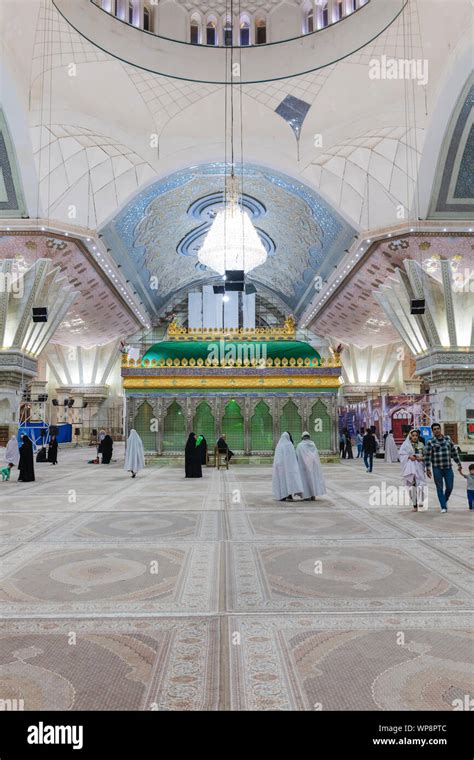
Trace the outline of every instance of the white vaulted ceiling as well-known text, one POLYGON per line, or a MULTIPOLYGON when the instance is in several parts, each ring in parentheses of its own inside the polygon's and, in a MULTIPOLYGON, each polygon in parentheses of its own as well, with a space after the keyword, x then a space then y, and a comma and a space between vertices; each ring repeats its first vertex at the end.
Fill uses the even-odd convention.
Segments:
MULTIPOLYGON (((150 188, 183 171, 193 171, 224 161, 225 133, 224 86, 168 78, 124 63, 86 40, 57 12, 52 0, 3 0, 1 47, 2 85, 1 104, 16 150, 17 163, 29 215, 89 229, 115 229, 120 219, 150 188)), ((399 224, 401 208, 408 218, 427 215, 438 158, 451 116, 467 81, 471 67, 470 46, 471 0, 433 4, 427 0, 410 0, 403 14, 380 35, 343 60, 302 76, 257 84, 241 85, 244 161, 273 176, 283 176, 303 187, 351 231, 399 224), (370 62, 383 56, 427 60, 429 75, 425 83, 369 78, 370 62)), ((278 232, 285 255, 277 262, 279 283, 295 277, 288 241, 300 236, 299 218, 283 213, 278 232)), ((269 208, 273 198, 262 182, 257 199, 269 208)), ((159 267, 159 238, 153 238, 148 251, 159 267)), ((302 268, 307 285, 318 271, 315 263, 302 268)), ((263 53, 276 59, 281 56, 278 45, 269 45, 263 53)), ((183 203, 182 218, 173 220, 177 231, 186 224, 187 207, 183 203)), ((299 304, 297 296, 288 296, 284 303, 293 311, 299 304)), ((380 324, 387 341, 394 339, 393 331, 380 324)), ((132 237, 138 242, 140 219, 136 218, 132 237)), ((341 339, 349 339, 347 324, 341 324, 341 339)), ((111 256, 121 256, 124 251, 111 245, 111 256)), ((329 255, 342 254, 348 243, 341 238, 340 250, 329 255)), ((118 22, 116 34, 131 32, 118 22)), ((93 327, 85 342, 89 345, 95 335, 93 327)), ((187 45, 180 45, 180 54, 186 58, 187 45)), ((180 290, 179 277, 170 290, 180 290)), ((168 237, 170 247, 180 242, 168 237)), ((186 272, 191 285, 195 274, 186 272)))
MULTIPOLYGON (((77 193, 78 219, 101 225, 140 188, 174 170, 223 158, 224 109, 223 87, 175 80, 145 72, 119 61, 86 41, 60 16, 50 0, 33 0, 27 3, 5 0, 2 65, 16 72, 12 82, 30 124, 34 159, 42 181, 40 197, 44 213, 62 220, 73 196, 77 193), (21 28, 22 46, 17 45, 17 29, 21 28)), ((245 131, 245 158, 294 175, 316 189, 355 226, 380 226, 394 221, 397 204, 410 202, 413 194, 413 181, 436 100, 449 70, 453 68, 469 38, 470 1, 436 5, 418 0, 378 38, 341 62, 304 76, 242 87, 245 131), (412 86, 417 111, 406 117, 405 81, 368 80, 369 61, 380 56, 407 56, 427 58, 430 75, 426 86, 412 86), (301 128, 299 161, 295 135, 290 125, 274 110, 289 95, 311 106, 301 128), (412 32, 407 50, 407 30, 412 32)), ((268 46, 268 56, 278 56, 278 46, 268 46)))

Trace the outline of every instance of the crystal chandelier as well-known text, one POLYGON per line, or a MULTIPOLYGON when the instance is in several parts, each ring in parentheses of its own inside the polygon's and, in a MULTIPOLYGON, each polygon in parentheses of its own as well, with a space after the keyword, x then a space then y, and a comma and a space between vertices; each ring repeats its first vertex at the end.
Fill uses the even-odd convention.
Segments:
MULTIPOLYGON (((249 215, 242 205, 243 189, 240 194, 240 204, 235 175, 234 148, 234 80, 230 78, 230 125, 231 171, 230 176, 225 175, 224 207, 217 213, 198 253, 199 262, 222 275, 228 270, 239 270, 247 273, 264 263, 267 258, 267 252, 249 215)), ((241 100, 240 111, 241 162, 242 184, 244 172, 243 146, 242 102, 241 100)), ((232 43, 229 48, 230 54, 230 72, 234 72, 234 48, 232 43)), ((230 0, 230 18, 234 21, 233 0, 230 0)), ((227 116, 227 98, 228 84, 225 88, 225 111, 227 116)))
POLYGON ((225 206, 217 214, 198 254, 198 258, 201 263, 222 275, 228 270, 242 270, 247 273, 265 262, 267 258, 267 252, 246 210, 242 209, 234 189, 232 188, 225 206))

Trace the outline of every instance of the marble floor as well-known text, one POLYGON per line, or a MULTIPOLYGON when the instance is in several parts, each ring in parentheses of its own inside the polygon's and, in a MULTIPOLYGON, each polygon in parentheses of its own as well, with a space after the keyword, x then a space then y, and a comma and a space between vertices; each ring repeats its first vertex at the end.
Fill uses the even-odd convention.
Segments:
POLYGON ((122 469, 123 448, 116 444, 117 461, 108 466, 87 465, 88 448, 61 450, 57 467, 36 464, 37 482, 24 485, 14 480, 0 484, 1 621, 0 626, 0 699, 23 699, 25 710, 452 710, 474 691, 472 623, 472 573, 474 512, 467 509, 464 480, 458 476, 447 515, 440 513, 431 483, 428 512, 415 514, 403 502, 399 466, 377 461, 370 476, 358 460, 324 465, 329 494, 315 502, 276 503, 271 494, 271 469, 268 464, 234 465, 229 471, 205 469, 203 480, 185 480, 181 466, 150 466, 133 481, 122 469))

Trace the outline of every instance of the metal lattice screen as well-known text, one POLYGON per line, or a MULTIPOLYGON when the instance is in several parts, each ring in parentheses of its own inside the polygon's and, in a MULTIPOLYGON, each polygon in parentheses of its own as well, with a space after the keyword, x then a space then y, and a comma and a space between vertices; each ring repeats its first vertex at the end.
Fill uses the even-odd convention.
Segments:
POLYGON ((163 452, 175 452, 184 451, 186 440, 186 423, 185 416, 179 404, 174 400, 168 409, 164 419, 163 434, 163 452))
POLYGON ((208 445, 212 451, 216 441, 215 424, 215 420, 210 405, 204 401, 197 406, 193 421, 193 430, 197 436, 204 435, 208 445))
POLYGON ((240 406, 234 399, 226 405, 222 423, 222 433, 226 434, 226 440, 231 450, 242 451, 244 450, 244 421, 241 412, 240 406))
POLYGON ((280 419, 280 435, 286 431, 290 433, 295 444, 296 444, 300 441, 302 432, 302 421, 295 403, 290 400, 284 405, 280 419))
POLYGON ((134 428, 142 440, 145 451, 156 451, 156 431, 152 431, 154 415, 152 407, 148 402, 144 402, 139 408, 134 419, 134 428))
POLYGON ((332 447, 331 442, 332 423, 331 418, 324 403, 319 399, 313 406, 309 422, 310 426, 309 432, 318 449, 324 451, 330 451, 332 447))
POLYGON ((251 418, 250 424, 251 436, 251 451, 273 451, 273 422, 268 405, 263 401, 259 401, 255 408, 254 413, 251 418))

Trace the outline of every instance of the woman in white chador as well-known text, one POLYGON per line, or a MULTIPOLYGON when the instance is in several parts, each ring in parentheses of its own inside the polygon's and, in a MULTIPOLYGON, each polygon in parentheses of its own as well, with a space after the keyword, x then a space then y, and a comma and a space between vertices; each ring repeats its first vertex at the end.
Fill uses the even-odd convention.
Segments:
POLYGON ((273 493, 276 499, 283 501, 287 500, 292 501, 295 495, 302 496, 303 492, 303 487, 297 461, 296 455, 291 436, 288 432, 284 432, 281 437, 277 445, 275 450, 272 474, 272 481, 273 493))
POLYGON ((400 448, 399 455, 402 470, 402 474, 406 486, 409 490, 410 496, 414 511, 418 511, 425 510, 424 504, 425 498, 425 491, 427 483, 423 461, 424 457, 423 454, 424 446, 419 438, 419 430, 412 430, 400 448))
POLYGON ((140 437, 134 429, 132 429, 127 442, 125 460, 124 469, 132 473, 132 477, 133 479, 140 470, 144 469, 145 465, 144 449, 142 441, 140 437))
POLYGON ((399 452, 394 439, 393 432, 394 431, 390 431, 387 435, 385 441, 385 449, 384 458, 385 462, 389 463, 393 463, 398 462, 399 458, 399 452))
POLYGON ((315 496, 323 496, 326 492, 326 487, 318 451, 316 446, 310 437, 309 433, 305 431, 302 435, 302 441, 297 445, 296 453, 299 469, 303 485, 303 498, 306 500, 315 500, 315 496))
POLYGON ((19 449, 16 435, 12 435, 10 439, 7 444, 5 455, 5 460, 7 464, 11 464, 17 467, 19 463, 20 457, 19 449))

